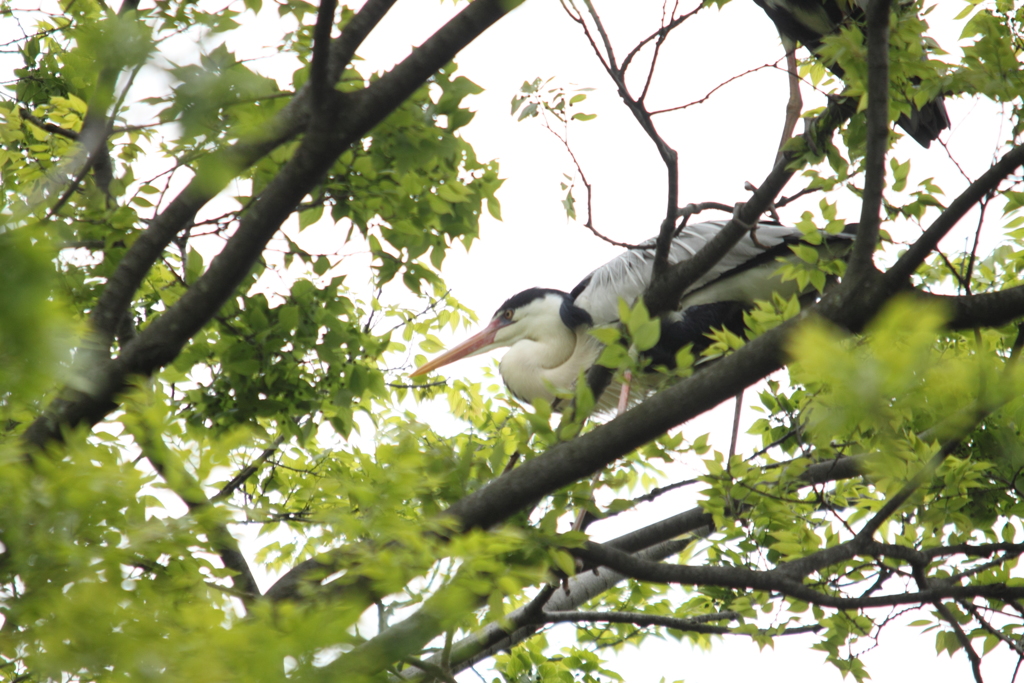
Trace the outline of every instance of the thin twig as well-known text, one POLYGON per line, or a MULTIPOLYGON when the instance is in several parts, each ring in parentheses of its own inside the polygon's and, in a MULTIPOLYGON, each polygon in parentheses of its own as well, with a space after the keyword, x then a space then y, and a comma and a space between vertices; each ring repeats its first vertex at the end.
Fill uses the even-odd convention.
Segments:
POLYGON ((702 3, 688 13, 672 19, 669 23, 664 25, 656 31, 640 41, 627 55, 622 62, 622 70, 626 71, 629 67, 632 61, 642 49, 646 45, 653 40, 663 40, 666 35, 705 7, 704 3, 702 3))
POLYGON ((640 626, 660 626, 681 631, 710 634, 727 634, 732 631, 727 627, 707 625, 709 621, 734 621, 740 618, 739 614, 731 611, 685 619, 660 615, 631 612, 562 611, 554 611, 542 613, 542 620, 547 623, 580 622, 594 622, 625 623, 640 626))
POLYGON ((55 124, 46 121, 35 116, 24 107, 20 107, 19 112, 22 118, 30 122, 36 126, 51 133, 74 140, 77 140, 79 136, 77 132, 72 130, 63 128, 55 124))
POLYGON ((971 250, 963 280, 965 283, 965 294, 969 296, 972 294, 970 285, 977 256, 977 251, 979 247, 981 234, 984 224, 986 211, 990 201, 995 194, 997 188, 993 188, 990 192, 981 199, 978 204, 979 208, 979 213, 977 225, 971 250))
POLYGON ((710 90, 702 97, 685 104, 658 110, 654 110, 649 113, 652 117, 657 115, 669 113, 686 109, 704 103, 719 90, 735 81, 758 71, 768 68, 778 68, 779 60, 773 63, 768 63, 752 68, 733 76, 719 84, 710 90))
POLYGON ((970 602, 963 600, 957 602, 978 621, 982 628, 1003 642, 1013 651, 1019 655, 1024 656, 1024 644, 1008 637, 989 623, 981 614, 976 605, 970 602))
POLYGON ((818 187, 809 187, 802 189, 790 196, 777 199, 774 203, 776 209, 782 208, 797 199, 809 194, 822 191, 822 188, 818 187))
POLYGON ((643 503, 652 501, 665 494, 677 489, 699 483, 700 479, 688 479, 653 489, 648 493, 629 500, 627 507, 619 507, 613 512, 609 512, 602 515, 599 521, 604 521, 635 508, 639 505, 643 503))
POLYGON ((729 458, 735 455, 737 446, 739 427, 742 408, 743 394, 742 390, 736 395, 735 402, 735 408, 729 452, 729 458))

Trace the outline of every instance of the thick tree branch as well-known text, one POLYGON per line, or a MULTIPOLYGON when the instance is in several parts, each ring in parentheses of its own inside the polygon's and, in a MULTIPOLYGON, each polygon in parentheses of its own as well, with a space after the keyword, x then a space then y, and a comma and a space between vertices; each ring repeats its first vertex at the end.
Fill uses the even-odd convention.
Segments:
POLYGON ((964 296, 957 296, 916 293, 915 295, 924 302, 932 302, 948 312, 950 317, 947 327, 954 330, 974 329, 978 327, 999 327, 1010 323, 1024 316, 1024 286, 1017 286, 1000 291, 964 296))
POLYGON ((351 61, 359 47, 393 6, 397 0, 368 0, 344 27, 339 38, 332 42, 329 57, 327 82, 336 83, 351 61))
POLYGON ((889 32, 890 0, 871 0, 867 12, 867 18, 868 104, 866 116, 867 139, 864 165, 865 169, 865 181, 859 226, 849 260, 848 275, 857 278, 869 270, 874 270, 873 255, 878 242, 882 199, 885 182, 885 157, 889 142, 889 32))
POLYGON ((314 29, 313 44, 313 53, 310 68, 310 77, 309 82, 312 94, 313 107, 318 113, 329 100, 328 94, 334 84, 329 78, 328 69, 331 45, 331 34, 334 23, 336 0, 321 0, 314 29))

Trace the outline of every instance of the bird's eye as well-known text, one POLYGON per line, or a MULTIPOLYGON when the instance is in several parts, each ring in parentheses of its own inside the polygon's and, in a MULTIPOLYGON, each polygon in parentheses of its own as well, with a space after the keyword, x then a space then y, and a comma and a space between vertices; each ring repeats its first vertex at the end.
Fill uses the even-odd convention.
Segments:
POLYGON ((510 321, 512 320, 514 315, 514 311, 512 309, 508 309, 504 312, 503 316, 505 319, 510 321))

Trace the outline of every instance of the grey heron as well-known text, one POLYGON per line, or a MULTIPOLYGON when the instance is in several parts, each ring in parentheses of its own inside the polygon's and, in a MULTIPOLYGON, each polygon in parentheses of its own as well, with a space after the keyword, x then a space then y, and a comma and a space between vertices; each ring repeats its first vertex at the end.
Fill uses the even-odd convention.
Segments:
MULTIPOLYGON (((816 54, 825 36, 838 32, 844 23, 862 21, 867 7, 867 0, 754 0, 774 23, 788 53, 792 52, 798 42, 816 54)), ((950 124, 941 93, 920 108, 912 107, 911 112, 900 117, 897 124, 926 149, 950 124)), ((841 80, 845 71, 837 64, 833 62, 825 65, 841 80)), ((894 4, 898 12, 914 4, 905 0, 898 0, 894 4)), ((790 135, 795 118, 787 122, 787 130, 790 135)), ((795 67, 795 62, 791 62, 791 68, 795 67)))
MULTIPOLYGON (((653 273, 654 238, 630 250, 593 271, 570 292, 545 288, 530 288, 511 297, 500 306, 482 331, 415 370, 410 376, 420 376, 455 361, 502 347, 510 347, 500 362, 500 374, 511 393, 526 404, 541 399, 554 403, 557 397, 571 391, 580 376, 597 362, 603 346, 589 331, 594 328, 619 323, 619 300, 631 305, 645 292, 653 273)), ((795 280, 784 281, 778 274, 781 260, 798 260, 790 246, 799 242, 803 234, 798 228, 762 223, 740 240, 719 262, 684 292, 677 311, 661 319, 661 337, 656 347, 649 352, 658 364, 672 366, 677 351, 687 344, 708 345, 705 335, 713 327, 726 325, 756 300, 768 300, 774 292, 787 297, 801 292, 795 280)), ((713 221, 680 228, 672 242, 669 260, 672 264, 691 258, 726 225, 726 221, 713 221)), ((842 256, 853 235, 847 232, 824 236, 817 248, 833 258, 842 256)), ((599 411, 615 406, 599 403, 599 411)))

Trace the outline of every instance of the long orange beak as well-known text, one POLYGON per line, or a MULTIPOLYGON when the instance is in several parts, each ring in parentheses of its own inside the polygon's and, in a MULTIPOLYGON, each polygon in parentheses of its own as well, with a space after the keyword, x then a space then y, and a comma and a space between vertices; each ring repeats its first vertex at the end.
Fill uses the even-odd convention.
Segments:
POLYGON ((504 318, 495 318, 490 324, 477 334, 410 373, 410 377, 419 376, 463 358, 486 351, 497 346, 494 339, 498 331, 508 323, 504 318))

